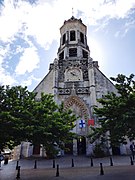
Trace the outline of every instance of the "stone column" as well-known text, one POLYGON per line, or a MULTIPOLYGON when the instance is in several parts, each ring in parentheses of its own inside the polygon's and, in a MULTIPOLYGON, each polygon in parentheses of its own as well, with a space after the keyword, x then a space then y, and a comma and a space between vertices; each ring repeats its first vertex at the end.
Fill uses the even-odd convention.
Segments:
POLYGON ((96 99, 96 93, 95 84, 94 69, 93 65, 91 64, 89 67, 88 72, 89 80, 90 92, 91 92, 90 96, 91 106, 93 106, 97 104, 96 99))
POLYGON ((53 91, 54 97, 54 99, 57 103, 57 98, 58 100, 57 96, 58 92, 57 94, 58 88, 58 59, 55 58, 54 61, 53 75, 53 89, 54 93, 53 91))

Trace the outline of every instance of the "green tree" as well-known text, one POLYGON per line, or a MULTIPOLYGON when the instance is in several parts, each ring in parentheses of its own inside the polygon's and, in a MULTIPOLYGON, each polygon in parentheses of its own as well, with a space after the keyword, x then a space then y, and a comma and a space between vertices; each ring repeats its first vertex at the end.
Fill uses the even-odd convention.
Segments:
POLYGON ((135 81, 133 80, 134 76, 132 73, 129 77, 124 76, 126 75, 119 74, 116 78, 110 78, 117 84, 115 84, 118 94, 110 93, 109 93, 102 98, 97 100, 100 104, 101 102, 102 108, 95 108, 95 114, 97 115, 98 119, 99 127, 95 128, 92 128, 93 132, 93 133, 89 135, 89 139, 90 138, 92 142, 98 139, 100 139, 103 141, 108 140, 106 139, 110 140, 111 144, 115 146, 121 143, 126 143, 126 138, 124 137, 128 137, 130 139, 134 139, 135 135, 135 81), (106 136, 107 131, 110 134, 106 136))
POLYGON ((30 113, 34 103, 36 94, 27 90, 27 87, 24 87, 24 88, 20 86, 12 87, 10 88, 9 86, 3 87, 5 86, 0 86, 0 125, 1 129, 0 134, 0 147, 1 149, 8 144, 8 146, 13 145, 18 145, 22 140, 26 139, 25 132, 24 134, 25 127, 25 123, 27 119, 29 120, 34 116, 30 113))
POLYGON ((74 122, 76 119, 75 115, 73 114, 71 110, 65 110, 63 104, 57 105, 54 100, 52 95, 46 94, 41 93, 41 99, 39 100, 36 99, 36 93, 30 92, 27 89, 27 87, 24 88, 20 86, 13 87, 5 86, 0 86, 0 125, 1 129, 0 134, 0 143, 1 149, 6 145, 12 145, 18 145, 22 141, 27 141, 31 142, 35 145, 39 145, 41 144, 46 148, 47 152, 50 152, 51 154, 55 153, 56 148, 55 147, 57 144, 57 147, 63 148, 64 143, 65 143, 74 135, 71 131, 74 126, 74 122))
POLYGON ((48 156, 50 156, 58 152, 56 146, 60 148, 64 148, 64 144, 74 135, 71 131, 73 129, 74 125, 74 121, 76 120, 76 116, 74 114, 73 115, 71 110, 65 110, 63 104, 62 104, 58 106, 53 99, 53 95, 43 94, 42 92, 40 101, 37 101, 34 108, 33 115, 33 120, 28 123, 31 123, 26 126, 26 133, 28 133, 29 140, 35 145, 37 145, 42 144, 45 148, 47 152, 48 156))

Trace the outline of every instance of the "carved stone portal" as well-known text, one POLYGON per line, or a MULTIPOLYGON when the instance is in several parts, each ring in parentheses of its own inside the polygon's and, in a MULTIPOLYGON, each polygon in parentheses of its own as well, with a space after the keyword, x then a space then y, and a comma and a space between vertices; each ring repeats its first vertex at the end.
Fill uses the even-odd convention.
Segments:
POLYGON ((87 120, 89 116, 88 109, 86 105, 79 97, 75 96, 71 96, 65 100, 64 103, 64 108, 67 109, 71 108, 75 114, 76 114, 82 118, 86 120, 87 120))

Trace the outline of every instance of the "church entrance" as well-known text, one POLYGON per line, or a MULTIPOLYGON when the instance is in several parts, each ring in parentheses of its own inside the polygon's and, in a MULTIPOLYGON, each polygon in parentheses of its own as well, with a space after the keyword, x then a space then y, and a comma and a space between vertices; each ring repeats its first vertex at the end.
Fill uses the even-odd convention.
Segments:
POLYGON ((79 136, 77 140, 77 149, 78 155, 82 155, 86 154, 86 138, 83 136, 79 136))

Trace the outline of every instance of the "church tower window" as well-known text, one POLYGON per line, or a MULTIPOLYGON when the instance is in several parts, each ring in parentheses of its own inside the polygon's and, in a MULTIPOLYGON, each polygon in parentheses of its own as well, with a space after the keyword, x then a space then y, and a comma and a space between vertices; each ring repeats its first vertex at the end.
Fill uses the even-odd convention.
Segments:
POLYGON ((62 40, 62 45, 64 45, 66 41, 66 34, 64 34, 62 40))
POLYGON ((69 51, 69 57, 77 57, 77 48, 70 48, 69 51))
POLYGON ((84 35, 81 31, 80 34, 80 40, 84 45, 84 35))
POLYGON ((64 58, 64 51, 60 53, 59 56, 59 60, 65 59, 64 58))
POLYGON ((83 58, 88 58, 88 52, 84 50, 82 50, 83 58))
POLYGON ((75 41, 76 39, 75 31, 70 31, 70 41, 75 41))

